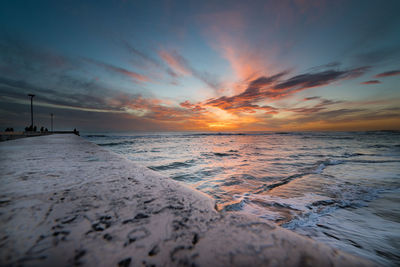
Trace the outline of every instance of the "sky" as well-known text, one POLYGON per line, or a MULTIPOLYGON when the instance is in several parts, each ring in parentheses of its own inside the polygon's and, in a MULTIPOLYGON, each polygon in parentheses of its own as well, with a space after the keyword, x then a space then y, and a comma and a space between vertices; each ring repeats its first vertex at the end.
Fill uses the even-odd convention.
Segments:
POLYGON ((54 130, 76 129, 88 132, 167 131, 243 131, 400 130, 400 1, 337 0, 224 1, 139 1, 121 0, 99 1, 34 1, 2 0, 0 6, 0 132, 9 126, 19 131, 30 125, 30 99, 27 94, 33 94, 34 125, 50 128, 50 113, 54 114, 54 130))

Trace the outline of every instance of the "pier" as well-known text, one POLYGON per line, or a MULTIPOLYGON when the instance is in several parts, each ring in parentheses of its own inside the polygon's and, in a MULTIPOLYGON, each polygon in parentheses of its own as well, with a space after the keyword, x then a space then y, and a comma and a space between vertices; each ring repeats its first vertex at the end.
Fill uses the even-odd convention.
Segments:
POLYGON ((37 132, 33 132, 26 131, 28 132, 0 132, 0 141, 4 141, 11 140, 28 137, 32 137, 49 135, 54 134, 75 134, 79 136, 79 131, 57 131, 37 132))

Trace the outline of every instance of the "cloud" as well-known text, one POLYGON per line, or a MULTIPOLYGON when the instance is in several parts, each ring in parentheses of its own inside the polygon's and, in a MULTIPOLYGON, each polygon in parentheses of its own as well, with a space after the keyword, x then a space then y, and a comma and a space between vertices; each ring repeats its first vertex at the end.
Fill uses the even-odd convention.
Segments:
POLYGON ((220 37, 220 42, 219 46, 223 56, 227 59, 231 66, 234 72, 237 79, 241 80, 245 80, 252 79, 256 76, 262 71, 266 70, 266 62, 261 62, 261 55, 247 46, 249 45, 242 44, 238 41, 233 42, 232 38, 224 37, 220 37))
POLYGON ((176 51, 168 52, 165 50, 161 50, 159 53, 160 57, 175 71, 181 75, 191 75, 192 73, 191 66, 190 68, 189 64, 185 58, 184 58, 178 53, 176 51))
MULTIPOLYGON (((0 77, 0 102, 11 104, 10 109, 15 111, 22 109, 20 106, 28 106, 29 104, 27 93, 34 93, 36 96, 34 100, 35 112, 38 116, 46 117, 42 110, 51 110, 51 112, 57 114, 59 126, 64 125, 72 125, 67 121, 76 120, 76 125, 80 125, 84 126, 83 118, 88 118, 86 127, 98 128, 94 121, 102 122, 99 118, 113 118, 113 121, 108 121, 110 125, 114 125, 113 129, 125 129, 125 125, 116 125, 116 121, 129 121, 139 123, 138 125, 133 124, 129 129, 146 130, 183 130, 191 125, 191 127, 199 127, 196 129, 207 129, 206 121, 212 121, 208 114, 203 114, 206 110, 200 106, 185 102, 180 106, 169 106, 165 105, 163 100, 154 98, 144 97, 140 94, 132 94, 111 89, 102 86, 96 82, 88 83, 85 81, 73 80, 73 78, 65 79, 66 84, 78 84, 91 88, 85 91, 82 86, 80 93, 67 90, 63 91, 50 89, 23 81, 11 80, 6 78, 0 77), (61 118, 59 114, 70 114, 70 117, 66 116, 61 118), (89 121, 89 117, 96 118, 95 120, 89 121)), ((1 116, 0 124, 10 124, 11 119, 1 116)), ((18 124, 24 121, 21 116, 17 114, 19 116, 14 116, 18 124)))
POLYGON ((260 106, 253 103, 266 98, 265 91, 262 90, 270 86, 281 77, 287 74, 287 72, 282 72, 275 75, 268 77, 262 76, 258 78, 251 81, 245 91, 237 95, 230 97, 223 96, 219 98, 215 99, 210 99, 206 101, 205 105, 217 107, 226 110, 233 112, 248 112, 253 113, 257 110, 263 110, 269 113, 273 113, 273 114, 277 112, 275 108, 268 106, 260 106))
POLYGON ((116 91, 108 89, 92 81, 87 81, 77 80, 71 77, 63 80, 64 82, 62 88, 67 88, 70 90, 56 90, 34 84, 21 80, 16 80, 0 77, 0 94, 14 99, 19 102, 23 102, 26 101, 28 92, 36 95, 35 102, 53 105, 57 107, 92 110, 92 111, 105 112, 121 111, 121 107, 115 106, 109 106, 107 103, 108 99, 113 97, 116 91), (77 87, 81 90, 77 91, 75 87, 77 87), (92 94, 94 90, 97 94, 92 94))
MULTIPOLYGON (((355 64, 368 65, 372 64, 375 65, 381 63, 385 63, 393 61, 394 62, 398 62, 398 61, 400 57, 400 47, 398 46, 392 46, 390 47, 386 47, 380 48, 363 53, 362 53, 355 55, 355 64)), ((359 50, 359 46, 354 47, 357 51, 359 50)), ((370 40, 375 40, 375 37, 370 40)))
POLYGON ((180 106, 191 110, 197 112, 205 111, 205 108, 201 107, 201 105, 197 104, 193 104, 191 103, 187 100, 185 101, 181 103, 180 102, 180 106))
POLYGON ((361 82, 361 84, 369 85, 370 84, 378 84, 382 83, 378 80, 371 80, 367 81, 361 82))
POLYGON ((232 88, 234 93, 238 93, 244 89, 240 83, 255 79, 255 78, 263 74, 270 75, 286 68, 282 58, 291 51, 302 34, 302 30, 293 32, 293 28, 302 29, 309 31, 308 25, 325 10, 325 1, 301 1, 303 0, 289 1, 266 1, 256 4, 254 3, 236 2, 215 11, 201 14, 198 18, 198 23, 203 29, 203 33, 208 40, 211 46, 224 58, 228 61, 232 70, 232 80, 239 83, 237 87, 232 88), (282 35, 282 32, 290 32, 293 34, 286 34, 282 35))
POLYGON ((265 105, 261 106, 256 104, 253 104, 252 101, 248 101, 240 99, 236 97, 226 97, 224 96, 217 99, 212 99, 205 103, 206 106, 210 106, 217 107, 223 110, 225 110, 232 113, 244 112, 249 113, 255 113, 257 109, 258 110, 263 110, 267 113, 271 114, 275 114, 277 113, 277 109, 273 107, 265 105))
MULTIPOLYGON (((221 57, 227 60, 232 71, 230 81, 224 86, 224 90, 234 93, 238 93, 244 90, 247 82, 254 79, 262 73, 272 73, 280 69, 280 64, 271 60, 277 55, 282 44, 273 43, 270 37, 265 43, 269 46, 261 45, 262 41, 253 42, 249 42, 249 32, 263 32, 264 37, 269 35, 265 33, 266 28, 260 29, 256 25, 249 26, 253 20, 250 11, 252 5, 245 4, 244 3, 236 3, 232 6, 223 8, 222 11, 208 13, 204 13, 197 17, 197 23, 202 27, 204 36, 208 41, 211 47, 219 53, 221 57)), ((269 24, 266 20, 265 24, 269 24)))
POLYGON ((138 57, 147 62, 153 65, 158 67, 161 66, 160 62, 153 58, 149 55, 145 53, 134 47, 126 41, 122 41, 125 47, 128 51, 129 52, 136 57, 138 57))
MULTIPOLYGON (((188 107, 178 106, 139 92, 131 92, 137 88, 130 87, 128 91, 120 91, 121 85, 112 80, 106 82, 91 74, 93 65, 111 72, 120 74, 136 81, 148 81, 148 77, 126 69, 91 59, 56 56, 38 47, 32 47, 23 43, 8 42, 0 40, 0 98, 2 109, 7 108, 0 117, 0 125, 12 125, 24 127, 26 114, 20 110, 29 110, 28 92, 35 94, 34 105, 35 113, 38 119, 41 117, 47 120, 49 110, 56 114, 58 126, 82 126, 86 125, 85 129, 100 129, 96 123, 110 125, 109 129, 166 130, 182 130, 194 127, 193 129, 209 129, 206 122, 214 119, 198 104, 188 107), (126 123, 120 125, 116 122, 126 123), (127 122, 131 126, 126 126, 127 122)), ((135 57, 145 57, 136 51, 135 57)), ((160 61, 161 69, 168 69, 163 65, 160 61)))
POLYGON ((0 40, 0 71, 1 75, 16 79, 23 77, 24 79, 39 80, 42 82, 46 80, 51 80, 54 78, 54 74, 60 72, 67 72, 81 67, 82 63, 80 60, 73 57, 68 57, 58 54, 51 50, 42 48, 17 39, 1 37, 0 40))
POLYGON ((274 90, 285 91, 293 90, 297 91, 314 87, 316 87, 330 84, 332 82, 348 78, 355 78, 360 76, 365 73, 365 71, 369 69, 369 67, 362 67, 344 71, 330 70, 313 73, 308 73, 295 76, 274 86, 274 90))
POLYGON ((389 129, 393 129, 393 123, 395 120, 400 121, 400 110, 391 108, 383 108, 372 110, 367 108, 357 107, 352 108, 343 108, 326 111, 307 114, 293 118, 293 122, 300 124, 307 124, 313 127, 318 127, 318 125, 325 125, 324 128, 332 129, 336 129, 336 130, 345 128, 340 124, 345 124, 347 129, 356 129, 360 130, 360 127, 356 125, 362 123, 366 124, 363 128, 370 129, 376 124, 380 124, 382 120, 386 120, 391 122, 392 126, 389 126, 389 129))
MULTIPOLYGON (((244 86, 236 93, 228 94, 220 92, 217 97, 203 101, 167 101, 140 90, 130 84, 128 88, 121 88, 120 75, 131 78, 136 82, 155 81, 152 71, 157 71, 162 79, 167 75, 174 78, 172 82, 179 82, 177 78, 187 75, 201 80, 211 88, 220 88, 217 78, 209 73, 200 71, 192 66, 189 61, 176 51, 167 51, 161 56, 161 50, 157 55, 147 53, 132 46, 126 47, 134 59, 127 62, 135 61, 133 70, 137 70, 140 64, 147 65, 142 68, 150 71, 143 75, 131 70, 96 60, 62 56, 33 46, 0 42, 0 96, 1 106, 0 124, 18 122, 25 123, 29 117, 29 103, 27 93, 33 93, 37 95, 34 100, 34 106, 38 119, 42 118, 44 122, 48 121, 48 113, 57 113, 58 123, 70 127, 87 127, 87 129, 101 130, 102 125, 109 130, 183 130, 238 129, 242 127, 255 130, 288 124, 299 125, 306 123, 345 121, 365 117, 381 107, 380 103, 351 106, 346 102, 325 99, 317 96, 308 97, 289 108, 269 103, 274 100, 291 96, 302 90, 328 85, 342 80, 355 78, 365 73, 368 68, 341 69, 337 63, 320 66, 299 75, 294 74, 288 71, 278 72, 274 75, 254 75, 238 82, 244 86), (98 75, 110 71, 118 79, 99 79, 98 75)), ((395 118, 399 111, 387 109, 376 115, 395 118)), ((258 63, 248 62, 257 73, 261 73, 258 63)), ((246 51, 237 56, 247 55, 246 51)), ((239 83, 233 82, 232 87, 239 83)))
MULTIPOLYGON (((335 70, 328 70, 303 74, 294 76, 287 79, 281 79, 288 75, 288 70, 269 77, 262 76, 249 82, 248 86, 244 92, 230 97, 224 96, 214 99, 207 100, 204 104, 233 112, 254 112, 257 110, 264 109, 272 113, 277 110, 269 106, 261 106, 257 105, 257 102, 270 99, 277 99, 289 96, 297 92, 311 88, 316 87, 324 86, 340 80, 355 78, 363 74, 369 67, 362 67, 353 69, 341 71, 335 70)), ((325 105, 330 104, 324 100, 325 105)), ((317 99, 316 97, 307 100, 317 99)))
POLYGON ((196 78, 203 82, 211 88, 218 91, 220 86, 218 80, 217 82, 217 77, 205 71, 200 71, 196 69, 181 55, 177 51, 173 51, 169 52, 165 50, 159 51, 159 55, 168 65, 175 72, 183 76, 187 75, 191 75, 196 78))
POLYGON ((304 98, 305 101, 314 100, 316 100, 322 98, 318 96, 314 96, 312 97, 308 97, 304 98))
POLYGON ((366 109, 358 108, 350 108, 352 109, 340 108, 342 109, 338 109, 326 111, 322 112, 312 113, 312 116, 307 116, 300 119, 301 118, 295 118, 300 122, 321 121, 325 121, 325 122, 342 120, 347 116, 358 114, 361 112, 366 111, 366 109))
POLYGON ((149 82, 150 80, 150 78, 144 75, 136 73, 137 72, 130 71, 124 68, 116 66, 106 63, 91 59, 86 59, 86 61, 96 65, 112 72, 118 73, 122 75, 127 76, 131 78, 135 81, 145 82, 149 82))
POLYGON ((400 70, 391 70, 393 71, 389 71, 385 72, 375 75, 376 78, 386 77, 400 75, 400 70))
POLYGON ((139 67, 143 67, 144 66, 143 62, 150 64, 152 66, 162 70, 166 73, 173 78, 177 78, 179 75, 170 68, 171 67, 166 66, 156 59, 152 57, 146 53, 134 47, 126 41, 123 41, 124 46, 128 51, 130 54, 134 56, 134 61, 135 65, 139 67), (137 58, 141 59, 139 60, 141 61, 137 61, 137 58))
POLYGON ((344 103, 344 101, 337 101, 326 99, 319 97, 311 97, 303 99, 306 101, 315 100, 319 100, 319 103, 313 106, 309 107, 292 108, 286 109, 284 110, 294 112, 298 114, 311 114, 320 112, 324 110, 325 110, 333 105, 344 103))

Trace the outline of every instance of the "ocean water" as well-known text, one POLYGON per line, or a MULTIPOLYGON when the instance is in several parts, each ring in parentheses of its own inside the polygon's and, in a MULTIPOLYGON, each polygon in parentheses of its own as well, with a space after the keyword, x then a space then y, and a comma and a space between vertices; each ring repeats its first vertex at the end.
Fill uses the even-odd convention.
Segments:
POLYGON ((386 266, 400 266, 400 132, 380 131, 378 132, 309 132, 205 133, 146 133, 124 134, 89 134, 83 137, 101 146, 210 195, 216 200, 218 209, 230 212, 240 212, 253 214, 263 219, 272 221, 288 229, 343 250, 372 260, 386 266))

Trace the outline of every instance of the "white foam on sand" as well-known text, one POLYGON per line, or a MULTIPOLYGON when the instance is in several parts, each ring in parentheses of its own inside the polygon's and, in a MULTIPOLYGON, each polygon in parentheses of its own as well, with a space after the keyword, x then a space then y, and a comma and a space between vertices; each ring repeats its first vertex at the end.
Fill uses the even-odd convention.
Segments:
POLYGON ((174 266, 180 265, 211 266, 370 266, 372 263, 334 249, 252 216, 229 212, 216 212, 214 201, 207 196, 142 166, 138 165, 119 155, 110 152, 75 135, 52 135, 15 140, 0 143, 0 265, 34 265, 47 266, 70 265, 105 266, 135 266, 139 265, 174 266))

